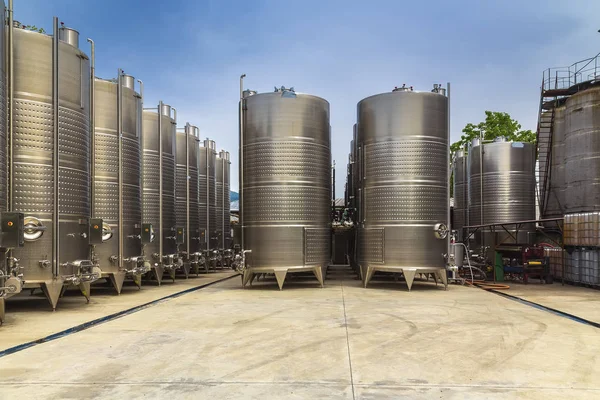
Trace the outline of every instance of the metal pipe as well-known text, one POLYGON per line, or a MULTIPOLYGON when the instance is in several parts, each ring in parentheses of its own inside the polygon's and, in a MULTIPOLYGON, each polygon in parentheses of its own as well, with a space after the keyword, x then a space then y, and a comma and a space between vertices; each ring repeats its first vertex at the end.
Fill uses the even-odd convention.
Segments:
POLYGON ((123 236, 123 74, 123 70, 118 68, 117 103, 118 141, 118 221, 118 258, 117 265, 120 271, 123 267, 123 249, 124 245, 123 236))
MULTIPOLYGON (((452 228, 451 224, 450 205, 450 195, 451 191, 450 182, 452 165, 449 161, 447 164, 447 225, 448 229, 447 244, 447 253, 448 257, 450 256, 451 244, 451 236, 452 228)), ((446 94, 447 98, 447 157, 450 157, 450 153, 451 119, 450 114, 451 108, 450 99, 450 82, 447 82, 446 94)))
POLYGON ((210 251, 210 182, 209 178, 210 172, 209 170, 210 166, 209 160, 211 148, 210 150, 210 141, 208 137, 205 142, 206 150, 206 233, 205 237, 206 243, 206 249, 210 251))
POLYGON ((54 17, 53 22, 52 69, 53 76, 52 81, 53 124, 53 220, 52 250, 53 274, 55 278, 59 276, 60 271, 59 236, 60 232, 59 227, 59 132, 59 40, 59 22, 57 17, 54 17))
POLYGON ((190 157, 189 148, 189 139, 190 131, 189 133, 191 127, 189 123, 186 123, 185 128, 186 157, 186 235, 186 249, 188 260, 190 256, 190 192, 190 166, 189 155, 190 157))
POLYGON ((90 82, 90 159, 90 174, 91 178, 90 191, 90 213, 92 217, 95 217, 95 204, 94 200, 95 196, 95 185, 96 181, 95 174, 95 156, 96 152, 95 141, 95 44, 93 40, 87 37, 87 41, 90 43, 91 49, 91 59, 90 82))
POLYGON ((163 227, 163 201, 162 197, 163 193, 163 174, 162 133, 162 115, 163 103, 161 99, 158 106, 158 138, 159 144, 158 148, 159 164, 159 233, 159 264, 162 265, 163 261, 163 238, 164 234, 163 227))
POLYGON ((8 13, 8 36, 7 34, 8 46, 7 60, 8 66, 7 70, 8 92, 8 120, 7 118, 8 125, 7 130, 8 134, 7 149, 8 184, 7 199, 7 209, 13 212, 14 202, 14 192, 13 188, 14 184, 13 142, 13 126, 14 120, 13 116, 14 94, 14 69, 13 26, 13 0, 9 0, 8 13))
POLYGON ((247 76, 243 73, 240 77, 240 95, 239 118, 239 128, 240 132, 239 137, 239 180, 238 178, 239 186, 239 221, 241 237, 241 250, 245 249, 244 219, 244 214, 243 209, 244 199, 243 195, 244 189, 244 174, 243 170, 244 162, 244 151, 243 147, 244 141, 244 109, 243 86, 243 79, 247 76))

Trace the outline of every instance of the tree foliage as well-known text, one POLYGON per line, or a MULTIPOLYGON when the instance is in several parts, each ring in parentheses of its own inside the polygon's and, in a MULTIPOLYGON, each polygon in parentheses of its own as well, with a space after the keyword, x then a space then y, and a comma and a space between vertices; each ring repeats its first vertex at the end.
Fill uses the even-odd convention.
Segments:
POLYGON ((460 140, 451 145, 451 152, 453 153, 470 143, 472 139, 482 136, 484 140, 492 140, 503 135, 508 141, 529 142, 536 142, 536 133, 530 130, 522 130, 521 124, 517 121, 511 118, 509 114, 504 112, 485 111, 486 116, 485 120, 476 125, 469 122, 463 130, 460 140))
POLYGON ((26 25, 25 24, 24 29, 37 32, 40 33, 46 33, 45 29, 40 27, 38 28, 37 26, 33 25, 26 25))

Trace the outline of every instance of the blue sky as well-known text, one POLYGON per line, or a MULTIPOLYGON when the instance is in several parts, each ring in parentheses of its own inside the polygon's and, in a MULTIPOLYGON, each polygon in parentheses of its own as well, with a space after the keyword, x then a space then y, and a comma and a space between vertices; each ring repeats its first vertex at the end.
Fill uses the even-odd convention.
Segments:
POLYGON ((505 111, 521 122, 525 129, 535 130, 542 70, 549 67, 563 66, 600 52, 600 1, 504 0, 405 1, 401 0, 344 1, 332 0, 279 1, 275 0, 235 1, 163 1, 15 0, 15 19, 51 30, 53 15, 81 33, 80 46, 87 50, 86 36, 96 41, 97 75, 104 78, 114 77, 119 67, 145 82, 145 106, 150 107, 162 100, 178 109, 179 126, 187 121, 200 127, 202 137, 215 138, 218 147, 232 152, 232 189, 237 190, 237 107, 240 73, 247 73, 246 87, 262 92, 271 91, 274 86, 294 86, 297 91, 318 95, 330 101, 333 157, 338 164, 336 193, 339 198, 343 195, 345 168, 358 101, 370 95, 387 91, 403 83, 428 91, 434 83, 452 82, 452 139, 457 140, 465 123, 481 121, 485 110, 505 111))

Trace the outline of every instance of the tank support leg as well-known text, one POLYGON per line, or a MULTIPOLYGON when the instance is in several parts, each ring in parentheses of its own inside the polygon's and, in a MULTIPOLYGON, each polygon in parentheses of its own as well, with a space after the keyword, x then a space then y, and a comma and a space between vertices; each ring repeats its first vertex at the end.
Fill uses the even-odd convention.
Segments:
POLYGON ((5 300, 4 298, 0 298, 0 325, 2 325, 5 320, 5 300))
POLYGON ((447 272, 446 270, 440 270, 439 273, 439 277, 444 286, 444 287, 446 291, 448 287, 447 272))
POLYGON ((109 276, 109 279, 116 291, 118 295, 119 294, 121 293, 126 274, 124 271, 122 272, 111 273, 109 276))
POLYGON ((287 270, 278 270, 274 271, 275 276, 280 290, 282 290, 283 285, 287 274, 287 270))
POLYGON ((249 281, 252 277, 253 273, 249 270, 245 270, 243 276, 242 284, 244 288, 248 283, 249 281))
POLYGON ((41 287, 43 291, 51 305, 53 310, 55 310, 61 293, 63 289, 63 281, 59 280, 50 280, 52 281, 47 281, 43 283, 41 287))
POLYGON ((364 282, 364 286, 366 289, 367 285, 373 276, 375 271, 375 269, 371 266, 367 266, 366 269, 366 274, 364 271, 363 274, 365 275, 364 282))
POLYGON ((313 271, 322 288, 324 287, 323 272, 323 271, 322 267, 315 267, 313 271))
POLYGON ((89 282, 83 282, 79 284, 78 287, 83 295, 86 299, 86 302, 89 303, 90 299, 91 287, 91 283, 89 282))
POLYGON ((139 289, 141 289, 142 281, 142 275, 140 274, 134 274, 136 275, 132 275, 132 279, 134 283, 138 288, 139 289))
POLYGON ((164 273, 164 268, 161 266, 157 266, 155 267, 154 268, 154 274, 156 279, 159 286, 161 285, 164 273))
POLYGON ((402 269, 404 276, 407 283, 408 289, 410 292, 413 283, 416 272, 416 270, 412 269, 402 269))

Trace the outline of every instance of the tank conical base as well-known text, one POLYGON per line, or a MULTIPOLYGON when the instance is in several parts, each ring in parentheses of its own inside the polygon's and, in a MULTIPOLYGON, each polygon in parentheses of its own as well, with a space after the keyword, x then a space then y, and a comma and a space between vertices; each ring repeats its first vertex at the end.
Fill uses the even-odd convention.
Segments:
POLYGON ((60 297, 63 291, 64 286, 64 282, 59 279, 55 279, 50 281, 47 281, 41 284, 41 288, 52 307, 53 310, 56 310, 57 304, 60 297))
POLYGON ((383 271, 395 273, 402 273, 406 281, 409 291, 411 290, 414 280, 416 274, 424 275, 428 278, 431 274, 437 286, 438 280, 443 284, 446 291, 448 286, 446 270, 442 268, 407 267, 397 267, 381 265, 369 265, 362 268, 364 278, 363 281, 365 289, 372 278, 376 270, 377 271, 383 271))
POLYGON ((322 266, 301 266, 299 267, 255 267, 245 270, 242 279, 242 284, 244 288, 248 284, 252 285, 254 279, 266 274, 274 274, 278 285, 279 289, 282 290, 287 274, 291 272, 295 272, 312 271, 317 279, 322 288, 324 285, 324 275, 322 266))
POLYGON ((117 293, 117 295, 121 293, 126 274, 127 273, 123 271, 123 272, 110 273, 108 277, 113 286, 117 293))

